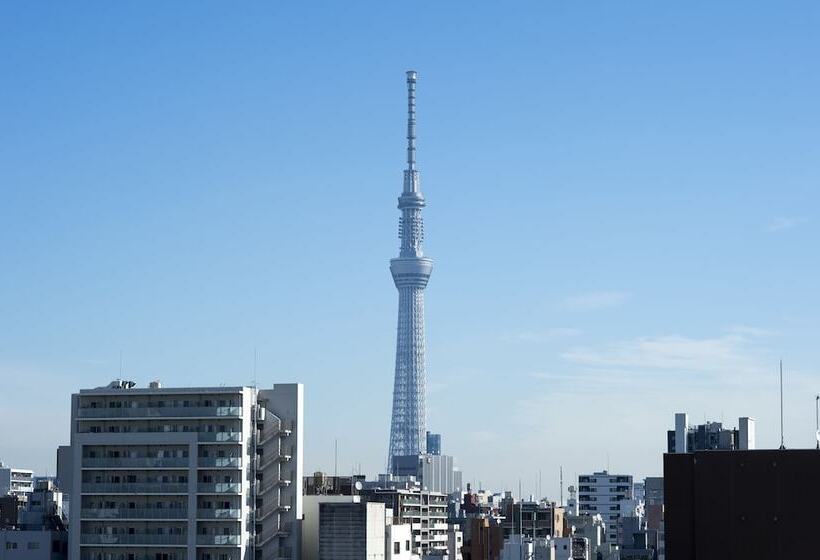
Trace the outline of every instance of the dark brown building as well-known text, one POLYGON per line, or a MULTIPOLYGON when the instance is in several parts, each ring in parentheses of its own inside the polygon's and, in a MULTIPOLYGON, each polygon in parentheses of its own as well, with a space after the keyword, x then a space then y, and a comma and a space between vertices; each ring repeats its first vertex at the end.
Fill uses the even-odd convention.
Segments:
POLYGON ((498 560, 503 546, 504 539, 501 526, 497 524, 495 520, 487 518, 468 518, 464 527, 465 544, 462 548, 463 560, 498 560))
POLYGON ((708 451, 664 455, 664 472, 666 560, 779 560, 812 558, 816 553, 817 530, 820 523, 820 450, 754 450, 750 451, 708 451))

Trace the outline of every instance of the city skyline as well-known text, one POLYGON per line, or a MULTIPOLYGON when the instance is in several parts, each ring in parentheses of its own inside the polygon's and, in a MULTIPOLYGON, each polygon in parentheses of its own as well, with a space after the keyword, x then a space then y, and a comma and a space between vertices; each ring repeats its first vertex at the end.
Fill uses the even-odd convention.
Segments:
POLYGON ((6 386, 0 401, 0 422, 17 427, 0 437, 0 460, 44 474, 53 467, 56 446, 68 442, 69 395, 81 388, 105 385, 120 373, 144 386, 157 377, 167 386, 305 383, 305 471, 334 469, 334 441, 339 440, 339 472, 383 470, 395 349, 395 296, 383 260, 395 252, 395 188, 403 149, 404 69, 415 68, 424 79, 424 183, 437 193, 425 219, 438 269, 428 297, 428 421, 470 481, 487 487, 532 488, 540 470, 546 495, 558 496, 558 465, 566 477, 607 468, 640 476, 660 474, 666 435, 676 412, 689 411, 693 421, 756 417, 760 449, 779 446, 777 360, 785 359, 786 447, 814 447, 814 395, 818 393, 818 185, 816 39, 819 9, 807 1, 785 8, 729 3, 698 13, 640 2, 629 6, 536 6, 521 8, 438 6, 415 26, 422 41, 395 41, 396 23, 407 16, 398 7, 363 5, 295 10, 254 5, 241 12, 216 5, 96 8, 4 4, 0 21, 16 21, 0 37, 10 86, 0 91, 5 113, 0 154, 0 263, 0 376, 6 386))

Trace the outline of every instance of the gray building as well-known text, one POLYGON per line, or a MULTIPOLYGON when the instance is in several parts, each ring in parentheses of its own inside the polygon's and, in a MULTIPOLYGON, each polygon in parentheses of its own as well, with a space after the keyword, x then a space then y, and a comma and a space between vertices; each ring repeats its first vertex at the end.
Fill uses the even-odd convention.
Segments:
POLYGON ((12 495, 18 497, 20 501, 25 502, 33 490, 34 475, 32 470, 12 467, 4 464, 0 461, 0 496, 12 495))
POLYGON ((414 477, 420 484, 423 491, 440 492, 448 495, 462 490, 462 481, 461 472, 454 467, 454 461, 453 456, 428 454, 418 454, 420 455, 398 456, 393 457, 392 475, 399 477, 414 477))
POLYGON ((102 388, 83 390, 72 396, 71 447, 60 449, 58 478, 70 493, 70 558, 78 560, 106 560, 110 558, 178 560, 299 559, 299 523, 302 516, 303 388, 298 384, 276 384, 270 391, 249 387, 162 388, 156 381, 147 388, 138 388, 131 382, 118 380, 102 388))
POLYGON ((386 511, 384 503, 374 502, 327 502, 319 504, 319 560, 381 560, 385 558, 386 511))
POLYGON ((710 450, 746 450, 755 449, 755 419, 748 417, 739 418, 737 428, 724 428, 722 423, 708 421, 703 424, 690 426, 688 422, 688 414, 678 412, 675 416, 675 430, 667 430, 667 453, 681 453, 710 450))
POLYGON ((26 503, 17 513, 16 520, 12 518, 11 511, 4 530, 0 530, 0 560, 66 560, 68 553, 68 536, 62 506, 62 494, 50 480, 37 481, 26 503))

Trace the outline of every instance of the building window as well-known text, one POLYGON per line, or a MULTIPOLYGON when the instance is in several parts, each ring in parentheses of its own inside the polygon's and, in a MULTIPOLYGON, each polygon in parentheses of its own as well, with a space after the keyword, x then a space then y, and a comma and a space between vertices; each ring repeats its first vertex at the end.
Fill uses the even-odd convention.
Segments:
POLYGON ((7 542, 6 545, 6 549, 9 550, 17 549, 17 543, 13 542, 7 542))
POLYGON ((394 554, 400 554, 401 550, 401 543, 399 542, 395 542, 394 545, 394 554))
POLYGON ((27 548, 30 550, 40 549, 40 543, 38 542, 28 542, 27 544, 27 548))

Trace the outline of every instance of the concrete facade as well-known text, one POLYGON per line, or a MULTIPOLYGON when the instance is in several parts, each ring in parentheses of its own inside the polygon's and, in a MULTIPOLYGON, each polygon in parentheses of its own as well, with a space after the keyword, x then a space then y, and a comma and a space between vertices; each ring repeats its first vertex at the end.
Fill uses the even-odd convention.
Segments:
POLYGON ((0 461, 0 496, 13 495, 23 502, 27 501, 28 497, 33 492, 34 474, 32 470, 12 467, 4 464, 0 461))
POLYGON ((632 475, 611 474, 606 471, 578 476, 578 506, 580 515, 591 515, 600 514, 606 526, 606 540, 615 543, 618 539, 618 520, 622 514, 622 501, 633 499, 633 479, 632 475))
POLYGON ((242 387, 162 388, 155 382, 148 388, 136 388, 133 383, 118 380, 103 388, 83 390, 72 396, 71 446, 61 454, 61 479, 71 478, 66 489, 70 495, 70 553, 72 560, 106 560, 110 554, 167 560, 227 560, 299 558, 302 509, 303 389, 300 384, 278 384, 271 390, 242 387))

